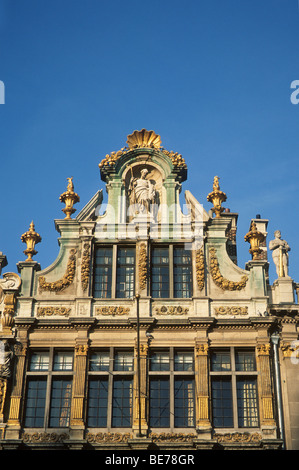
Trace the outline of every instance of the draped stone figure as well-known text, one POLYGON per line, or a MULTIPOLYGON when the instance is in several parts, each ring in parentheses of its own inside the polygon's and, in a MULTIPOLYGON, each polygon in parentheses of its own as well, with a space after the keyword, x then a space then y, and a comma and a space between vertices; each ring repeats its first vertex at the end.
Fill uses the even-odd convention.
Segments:
POLYGON ((272 250, 272 256, 274 263, 276 267, 276 270, 278 277, 288 277, 288 271, 289 257, 288 253, 291 249, 287 242, 281 238, 281 233, 278 229, 274 233, 275 239, 269 242, 269 249, 272 250))
POLYGON ((152 183, 152 181, 146 179, 149 172, 145 167, 142 171, 139 178, 131 178, 128 194, 130 199, 130 204, 135 206, 136 212, 143 213, 148 213, 151 211, 151 207, 155 204, 158 204, 158 193, 155 188, 155 184, 152 183))

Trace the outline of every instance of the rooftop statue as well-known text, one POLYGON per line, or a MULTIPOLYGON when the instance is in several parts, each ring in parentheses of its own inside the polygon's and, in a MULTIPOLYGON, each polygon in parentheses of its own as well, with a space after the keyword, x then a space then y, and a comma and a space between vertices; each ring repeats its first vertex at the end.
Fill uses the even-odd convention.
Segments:
POLYGON ((287 242, 281 238, 281 233, 278 229, 274 233, 275 239, 269 242, 269 249, 272 250, 272 255, 278 277, 288 277, 288 260, 289 256, 288 253, 291 249, 287 242))

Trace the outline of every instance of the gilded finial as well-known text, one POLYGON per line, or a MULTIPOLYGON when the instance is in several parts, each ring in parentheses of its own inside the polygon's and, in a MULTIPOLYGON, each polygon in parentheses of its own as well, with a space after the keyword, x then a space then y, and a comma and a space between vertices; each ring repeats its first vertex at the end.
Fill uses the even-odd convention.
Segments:
POLYGON ((40 242, 41 242, 41 238, 39 234, 35 231, 35 227, 33 221, 32 221, 30 225, 29 230, 22 235, 21 237, 21 241, 27 244, 27 248, 24 252, 27 256, 26 262, 27 261, 32 261, 32 256, 37 254, 37 252, 35 249, 35 245, 40 242))
POLYGON ((224 210, 224 209, 221 204, 226 201, 227 197, 225 193, 221 191, 220 192, 219 177, 217 176, 214 177, 213 186, 213 190, 212 192, 208 194, 207 199, 208 201, 213 203, 213 212, 215 213, 216 217, 216 218, 220 218, 221 214, 224 210))
POLYGON ((65 213, 66 216, 65 219, 71 219, 71 214, 72 214, 77 210, 73 208, 74 204, 80 201, 79 195, 74 192, 73 176, 69 178, 67 178, 68 182, 67 189, 67 191, 60 195, 60 198, 59 198, 61 202, 65 203, 65 208, 61 210, 65 213))
POLYGON ((257 260, 259 255, 262 251, 260 248, 260 243, 264 241, 265 237, 263 233, 258 231, 256 225, 256 224, 253 220, 251 223, 250 230, 244 237, 245 241, 250 243, 251 247, 248 252, 252 254, 252 260, 257 260))

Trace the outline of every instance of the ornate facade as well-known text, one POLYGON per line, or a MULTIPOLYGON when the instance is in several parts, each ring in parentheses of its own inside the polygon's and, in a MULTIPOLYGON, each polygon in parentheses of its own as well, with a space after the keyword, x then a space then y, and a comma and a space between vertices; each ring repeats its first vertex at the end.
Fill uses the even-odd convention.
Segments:
MULTIPOLYGON (((28 231, 21 236, 27 259, 17 264, 18 273, 4 273, 0 282, 1 341, 0 362, 0 445, 2 449, 214 449, 299 449, 298 310, 295 294, 297 286, 288 275, 288 245, 277 232, 269 246, 279 277, 270 285, 266 219, 251 219, 248 233, 244 235, 251 257, 243 270, 237 263, 236 241, 237 215, 222 207, 227 195, 220 189, 219 178, 215 177, 206 210, 189 191, 185 191, 186 210, 182 209, 179 198, 183 182, 187 179, 187 165, 182 156, 162 147, 160 136, 144 129, 127 136, 127 146, 106 156, 99 164, 101 178, 106 186, 108 201, 103 211, 103 190, 97 192, 76 216, 74 205, 79 201, 72 178, 68 178, 67 190, 60 197, 65 217, 55 221, 60 247, 59 255, 51 265, 43 269, 36 260, 36 245, 43 242, 32 221, 28 231)), ((6 265, 6 257, 0 254, 1 269, 6 265)))

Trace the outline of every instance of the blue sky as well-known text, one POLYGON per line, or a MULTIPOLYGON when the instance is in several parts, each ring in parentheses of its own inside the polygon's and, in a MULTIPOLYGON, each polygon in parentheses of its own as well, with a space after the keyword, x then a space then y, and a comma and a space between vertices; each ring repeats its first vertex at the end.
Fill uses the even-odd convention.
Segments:
MULTIPOLYGON (((228 196, 226 207, 239 214, 238 227, 238 265, 243 268, 250 257, 248 243, 243 242, 251 220, 257 213, 269 220, 269 241, 278 228, 291 246, 290 275, 299 283, 298 154, 299 106, 291 103, 291 82, 299 79, 299 16, 297 0, 155 0, 149 2, 138 1, 102 0, 1 0, 0 5, 0 79, 5 85, 5 104, 0 106, 1 215, 0 250, 6 254, 9 263, 3 272, 16 271, 16 263, 25 259, 20 237, 34 220, 36 230, 42 237, 35 259, 45 268, 55 260, 59 249, 53 220, 64 217, 59 196, 66 188, 66 177, 73 176, 76 191, 82 200, 76 206, 78 212, 100 188, 105 190, 97 165, 105 155, 126 145, 126 137, 136 129, 152 129, 161 136, 163 147, 182 153, 188 165, 188 178, 182 190, 189 189, 208 211, 212 207, 205 198, 211 190, 214 175, 219 175, 221 188, 228 196)), ((270 280, 277 278, 271 258, 270 280)))

